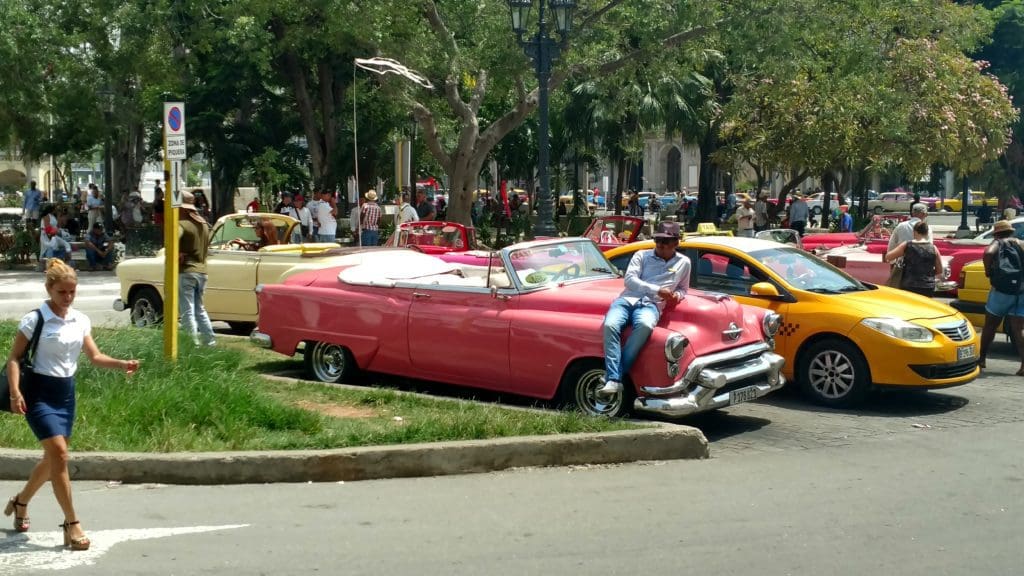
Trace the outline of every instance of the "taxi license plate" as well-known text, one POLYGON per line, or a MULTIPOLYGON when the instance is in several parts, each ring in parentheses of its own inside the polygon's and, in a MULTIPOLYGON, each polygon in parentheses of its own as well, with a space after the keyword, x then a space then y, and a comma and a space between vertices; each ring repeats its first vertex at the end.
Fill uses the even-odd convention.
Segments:
POLYGON ((964 346, 958 347, 957 354, 957 360, 959 361, 973 358, 976 356, 975 351, 975 345, 970 345, 968 346, 964 346))
POLYGON ((751 386, 732 391, 730 393, 730 405, 732 405, 756 399, 757 397, 757 386, 751 386))

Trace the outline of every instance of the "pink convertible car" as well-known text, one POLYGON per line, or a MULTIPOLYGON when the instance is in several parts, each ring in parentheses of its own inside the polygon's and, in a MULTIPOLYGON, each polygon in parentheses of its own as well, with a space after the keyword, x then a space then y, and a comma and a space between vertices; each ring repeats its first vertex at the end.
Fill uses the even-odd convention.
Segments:
POLYGON ((739 304, 727 295, 692 291, 678 307, 666 311, 629 376, 631 385, 613 399, 601 399, 594 393, 603 383, 602 319, 611 302, 623 290, 623 281, 592 240, 580 238, 542 240, 514 245, 495 252, 480 265, 449 262, 410 250, 380 250, 351 254, 344 265, 290 276, 284 283, 257 287, 260 308, 259 325, 251 340, 290 357, 303 347, 306 370, 315 379, 328 382, 345 381, 358 369, 486 389, 547 400, 554 399, 589 414, 619 416, 633 409, 678 417, 755 399, 783 386, 782 357, 773 352, 773 337, 781 325, 779 315, 739 304))

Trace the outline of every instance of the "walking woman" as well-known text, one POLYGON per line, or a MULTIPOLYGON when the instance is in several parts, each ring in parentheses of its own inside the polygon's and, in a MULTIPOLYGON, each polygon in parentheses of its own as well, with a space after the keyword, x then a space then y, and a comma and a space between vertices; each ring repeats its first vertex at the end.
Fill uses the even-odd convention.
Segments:
POLYGON ((929 226, 923 221, 918 221, 913 228, 913 240, 901 243, 885 255, 885 262, 893 262, 902 257, 902 264, 903 272, 899 287, 901 289, 929 297, 934 296, 936 277, 942 273, 943 267, 940 255, 937 249, 929 239, 929 226))
POLYGON ((28 424, 42 445, 44 453, 22 490, 11 498, 3 511, 6 516, 14 515, 14 531, 25 532, 30 528, 27 507, 38 490, 49 480, 58 503, 64 513, 64 544, 74 550, 87 550, 91 544, 82 529, 72 504, 71 485, 68 470, 68 446, 75 414, 75 377, 79 355, 83 349, 92 364, 104 368, 120 369, 130 375, 138 369, 139 361, 115 359, 100 352, 91 335, 91 321, 87 316, 71 307, 76 295, 77 277, 74 270, 59 259, 50 259, 46 272, 45 286, 49 297, 39 308, 21 319, 6 367, 9 379, 11 411, 16 414, 25 414, 28 424), (33 360, 33 370, 28 382, 21 381, 19 365, 41 314, 43 325, 33 360))

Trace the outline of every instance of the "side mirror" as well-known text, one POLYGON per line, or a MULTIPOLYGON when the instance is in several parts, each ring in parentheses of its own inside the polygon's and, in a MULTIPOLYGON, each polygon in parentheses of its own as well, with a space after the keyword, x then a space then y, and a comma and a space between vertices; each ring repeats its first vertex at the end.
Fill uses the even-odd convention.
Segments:
POLYGON ((781 297, 775 285, 769 282, 759 282, 751 286, 750 294, 753 296, 775 298, 781 297))

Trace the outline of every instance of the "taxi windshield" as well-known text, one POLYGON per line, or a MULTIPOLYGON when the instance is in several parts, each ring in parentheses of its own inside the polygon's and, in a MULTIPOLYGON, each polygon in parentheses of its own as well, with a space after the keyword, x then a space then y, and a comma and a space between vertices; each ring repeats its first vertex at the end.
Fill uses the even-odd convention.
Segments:
POLYGON ((616 272, 596 245, 586 240, 576 240, 512 250, 509 255, 512 271, 519 279, 524 288, 530 289, 563 282, 583 279, 617 277, 616 272))
POLYGON ((750 256, 764 265, 796 289, 819 293, 834 294, 868 290, 868 287, 825 261, 796 248, 780 246, 751 252, 750 256))

